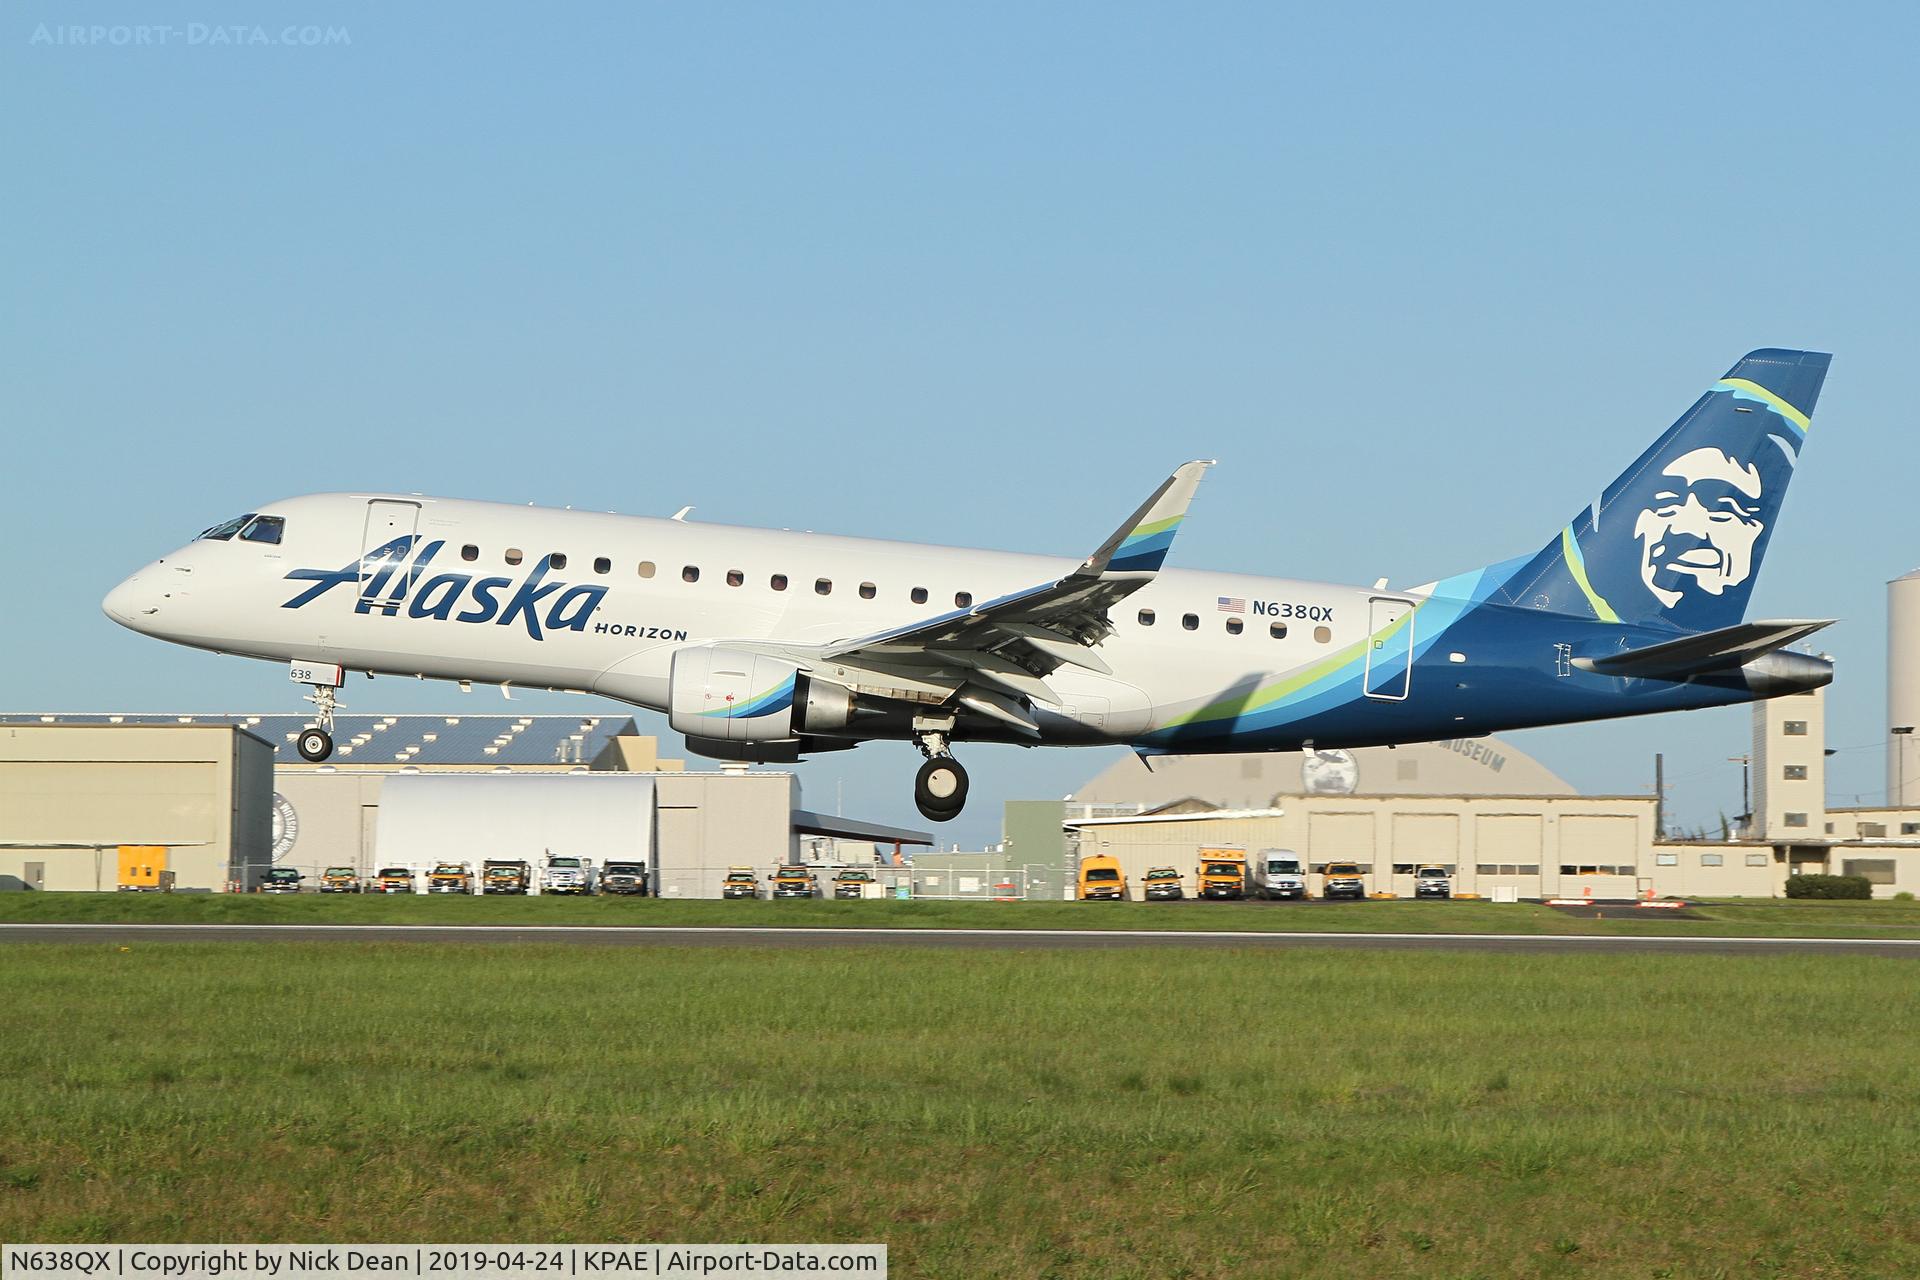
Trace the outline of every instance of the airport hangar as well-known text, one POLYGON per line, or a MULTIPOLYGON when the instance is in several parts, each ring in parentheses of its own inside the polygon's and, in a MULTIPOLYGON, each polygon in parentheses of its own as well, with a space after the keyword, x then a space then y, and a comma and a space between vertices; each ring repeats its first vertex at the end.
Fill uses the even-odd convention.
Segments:
POLYGON ((930 834, 804 810, 793 773, 731 766, 697 772, 666 758, 626 715, 340 715, 335 757, 319 766, 300 759, 293 743, 307 719, 299 715, 0 714, 0 889, 115 890, 121 882, 121 857, 170 873, 175 891, 251 890, 270 866, 295 868, 313 885, 325 866, 350 866, 362 875, 391 864, 421 870, 442 859, 479 865, 489 857, 540 862, 547 853, 647 863, 655 891, 666 897, 717 897, 727 869, 744 864, 764 874, 790 860, 892 862, 902 848, 931 844, 930 834))
MULTIPOLYGON (((1503 739, 1489 738, 1333 752, 1155 758, 1150 772, 1136 757, 1124 757, 1062 803, 1059 816, 1077 855, 1102 854, 1119 858, 1135 898, 1147 868, 1168 865, 1191 875, 1201 847, 1289 850, 1310 866, 1310 889, 1318 893, 1319 870, 1330 860, 1355 860, 1367 875, 1370 892, 1412 896, 1414 871, 1438 863, 1453 872, 1455 893, 1500 899, 1640 899, 1783 896, 1789 874, 1865 875, 1877 896, 1920 891, 1920 810, 1902 789, 1920 798, 1920 759, 1900 761, 1913 730, 1889 734, 1890 806, 1834 808, 1826 805, 1825 688, 1753 704, 1751 749, 1752 811, 1723 838, 1666 839, 1656 795, 1585 796, 1503 739)), ((1920 721, 1920 677, 1907 686, 1895 681, 1892 709, 1920 721)), ((1920 659, 1920 578, 1915 579, 1915 656, 1920 659)))

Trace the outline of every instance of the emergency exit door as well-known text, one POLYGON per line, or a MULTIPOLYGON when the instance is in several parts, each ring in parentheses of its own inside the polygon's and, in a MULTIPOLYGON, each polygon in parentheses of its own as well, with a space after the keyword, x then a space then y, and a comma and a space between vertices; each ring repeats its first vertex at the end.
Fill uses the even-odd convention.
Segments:
POLYGON ((1364 686, 1367 697, 1385 700, 1403 700, 1408 696, 1413 656, 1414 602, 1395 598, 1375 597, 1370 602, 1369 635, 1367 645, 1364 686))
POLYGON ((356 612, 369 612, 369 602, 378 602, 372 610, 377 616, 394 616, 405 598, 408 582, 399 569, 406 562, 415 540, 421 505, 413 502, 375 499, 368 502, 360 562, 356 612))

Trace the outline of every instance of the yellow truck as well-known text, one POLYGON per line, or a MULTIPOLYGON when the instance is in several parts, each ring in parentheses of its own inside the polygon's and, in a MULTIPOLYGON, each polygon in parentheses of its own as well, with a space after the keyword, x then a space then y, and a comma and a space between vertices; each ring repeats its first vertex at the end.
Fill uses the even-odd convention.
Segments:
POLYGON ((352 867, 340 866, 324 868, 319 889, 320 893, 362 893, 362 885, 356 869, 352 867))
POLYGON ((1355 900, 1364 900, 1367 894, 1364 873, 1356 862, 1342 860, 1327 863, 1323 870, 1323 899, 1331 899, 1343 897, 1355 900))
POLYGON ((783 898, 811 898, 817 895, 817 877, 807 866, 791 865, 779 867, 773 879, 771 896, 776 899, 783 898))
POLYGON ((433 894, 453 894, 470 895, 473 890, 473 877, 470 865, 466 863, 441 862, 434 866, 428 876, 428 893, 433 894))
POLYGON ((736 866, 730 869, 724 880, 722 893, 723 899, 757 899, 759 892, 759 882, 756 873, 750 868, 736 866))
POLYGON ((1245 848, 1225 846, 1199 848, 1196 876, 1196 896, 1202 899, 1242 899, 1246 895, 1248 866, 1245 848))
POLYGON ((377 870, 371 888, 373 892, 384 894, 411 894, 415 892, 414 877, 410 868, 391 866, 377 870))
POLYGON ((1108 855, 1093 855, 1080 858, 1077 881, 1079 900, 1123 900, 1127 898, 1127 880, 1118 860, 1108 855))

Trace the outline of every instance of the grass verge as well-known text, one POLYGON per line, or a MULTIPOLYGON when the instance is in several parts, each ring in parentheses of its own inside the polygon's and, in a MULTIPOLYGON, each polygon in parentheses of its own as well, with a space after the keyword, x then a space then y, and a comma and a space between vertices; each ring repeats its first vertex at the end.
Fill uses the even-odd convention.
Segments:
POLYGON ((1903 1013, 1920 995, 1920 968, 1870 957, 1198 952, 984 952, 959 958, 895 948, 840 952, 287 943, 0 947, 8 1003, 0 1055, 0 1238, 15 1240, 882 1240, 892 1245, 895 1275, 929 1277, 1907 1275, 1920 1273, 1920 1070, 1903 1013))
POLYGON ((1200 902, 1150 903, 867 901, 735 901, 596 898, 333 895, 249 895, 90 893, 0 893, 0 922, 37 923, 435 924, 749 926, 1055 929, 1093 928, 1300 931, 1466 932, 1471 933, 1798 936, 1920 939, 1920 903, 1885 901, 1749 901, 1703 904, 1694 920, 1674 919, 1653 910, 1631 919, 1602 918, 1525 903, 1382 901, 1325 904, 1200 902))

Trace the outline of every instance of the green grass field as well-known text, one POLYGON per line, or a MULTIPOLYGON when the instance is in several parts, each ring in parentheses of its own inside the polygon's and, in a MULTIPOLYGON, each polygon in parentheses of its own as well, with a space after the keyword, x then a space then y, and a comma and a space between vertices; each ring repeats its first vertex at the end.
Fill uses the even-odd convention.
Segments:
POLYGON ((6 1003, 0 1049, 0 1236, 8 1240, 887 1241, 897 1277, 1894 1276, 1920 1275, 1920 1061, 1911 1039, 1920 965, 1866 957, 1182 950, 929 953, 885 945, 850 951, 274 943, 0 946, 6 1003))
POLYGON ((0 922, 163 923, 167 922, 421 924, 715 925, 888 927, 1206 929, 1277 931, 1343 931, 1672 934, 1920 938, 1920 902, 1742 901, 1701 905, 1698 920, 1676 920, 1654 910, 1632 919, 1597 919, 1533 904, 1397 901, 1327 904, 1199 902, 1147 903, 872 901, 736 901, 597 898, 334 895, 250 895, 90 893, 0 893, 0 922))

